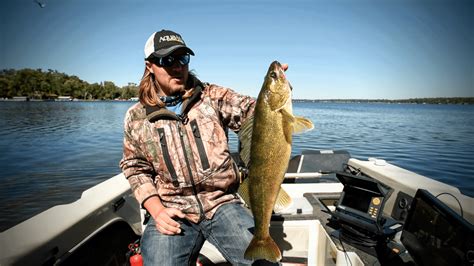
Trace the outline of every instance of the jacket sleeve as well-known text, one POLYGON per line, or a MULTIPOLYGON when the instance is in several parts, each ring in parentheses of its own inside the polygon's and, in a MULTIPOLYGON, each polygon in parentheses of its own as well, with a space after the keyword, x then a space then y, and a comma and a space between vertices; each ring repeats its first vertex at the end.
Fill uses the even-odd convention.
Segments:
POLYGON ((221 118, 224 125, 237 133, 240 129, 242 123, 244 123, 247 118, 252 116, 254 112, 256 100, 252 97, 239 94, 234 91, 230 89, 218 86, 211 85, 209 89, 210 91, 211 97, 215 103, 221 115, 221 118))
POLYGON ((128 180, 135 197, 142 207, 144 202, 149 198, 158 195, 157 190, 154 184, 153 179, 154 170, 150 162, 146 158, 137 142, 137 140, 139 133, 134 131, 131 126, 130 114, 128 111, 124 121, 123 159, 120 162, 120 167, 125 176, 128 180))

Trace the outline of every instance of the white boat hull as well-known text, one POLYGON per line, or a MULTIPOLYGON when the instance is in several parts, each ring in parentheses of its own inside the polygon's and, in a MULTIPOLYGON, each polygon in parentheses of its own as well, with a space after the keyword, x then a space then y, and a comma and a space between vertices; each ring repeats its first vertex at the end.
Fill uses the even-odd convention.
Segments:
MULTIPOLYGON (((0 265, 41 265, 45 263, 60 264, 75 256, 77 252, 90 252, 83 248, 93 241, 98 241, 96 237, 109 228, 119 225, 123 228, 127 228, 115 234, 122 234, 127 231, 130 238, 139 238, 143 229, 143 214, 132 194, 128 183, 123 175, 119 174, 83 192, 80 199, 72 203, 53 207, 5 231, 0 234, 0 265)), ((363 261, 356 254, 338 249, 322 225, 326 222, 310 218, 299 221, 272 221, 271 232, 283 251, 285 257, 303 258, 308 265, 363 265, 363 261)), ((413 197, 418 188, 425 188, 435 195, 448 192, 460 201, 458 202, 451 197, 439 197, 442 201, 458 213, 460 203, 464 209, 464 218, 474 224, 474 199, 464 195, 456 188, 390 164, 382 160, 373 159, 366 161, 351 159, 347 163, 394 189, 393 195, 402 192, 413 197)), ((333 194, 342 192, 343 184, 335 182, 309 183, 284 183, 282 186, 300 206, 293 206, 292 212, 304 213, 313 211, 305 208, 305 193, 333 194)), ((223 259, 214 248, 207 243, 202 251, 210 260, 215 262, 223 259)), ((395 196, 391 196, 385 204, 384 215, 391 216, 399 204, 395 196)), ((321 173, 291 173, 288 177, 300 179, 321 177, 321 173)))

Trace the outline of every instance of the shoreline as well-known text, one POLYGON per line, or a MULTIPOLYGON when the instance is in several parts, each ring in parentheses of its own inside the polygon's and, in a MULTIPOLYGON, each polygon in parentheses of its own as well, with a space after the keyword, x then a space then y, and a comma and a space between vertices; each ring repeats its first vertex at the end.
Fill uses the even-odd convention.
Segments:
POLYGON ((445 98, 439 97, 435 98, 421 98, 399 99, 395 100, 383 99, 293 99, 293 102, 310 103, 375 103, 398 104, 452 104, 469 105, 474 104, 474 97, 447 97, 445 98))

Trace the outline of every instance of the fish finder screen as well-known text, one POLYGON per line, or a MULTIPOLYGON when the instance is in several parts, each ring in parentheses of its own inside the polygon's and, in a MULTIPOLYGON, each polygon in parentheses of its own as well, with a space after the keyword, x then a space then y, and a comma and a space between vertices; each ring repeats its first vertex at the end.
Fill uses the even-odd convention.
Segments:
POLYGON ((377 196, 375 193, 362 189, 355 187, 344 187, 344 194, 340 202, 340 206, 348 207, 355 210, 364 213, 368 213, 369 207, 372 197, 377 196))
POLYGON ((468 253, 472 252, 473 244, 473 227, 466 221, 442 202, 426 191, 419 189, 413 201, 402 232, 401 240, 404 245, 417 264, 422 265, 472 265, 468 263, 468 253))

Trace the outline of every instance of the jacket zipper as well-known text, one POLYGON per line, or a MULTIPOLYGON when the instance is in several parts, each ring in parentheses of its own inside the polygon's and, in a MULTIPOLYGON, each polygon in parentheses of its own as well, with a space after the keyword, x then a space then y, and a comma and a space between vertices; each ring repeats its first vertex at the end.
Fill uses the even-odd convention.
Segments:
POLYGON ((177 122, 178 131, 180 138, 181 143, 183 150, 184 156, 188 171, 192 187, 192 189, 199 207, 200 213, 200 221, 204 219, 204 210, 202 204, 199 199, 192 172, 190 164, 185 146, 184 139, 184 134, 182 129, 183 123, 180 121, 177 122))
POLYGON ((157 128, 158 131, 160 139, 160 143, 164 160, 172 179, 173 186, 178 187, 179 187, 179 184, 177 174, 174 167, 169 153, 168 146, 166 139, 165 132, 163 128, 157 128))
POLYGON ((208 170, 210 167, 209 161, 207 155, 205 151, 204 145, 200 132, 199 128, 197 124, 196 120, 191 120, 193 121, 190 121, 191 128, 193 132, 194 140, 195 140, 199 155, 201 160, 201 164, 204 171, 208 170))

